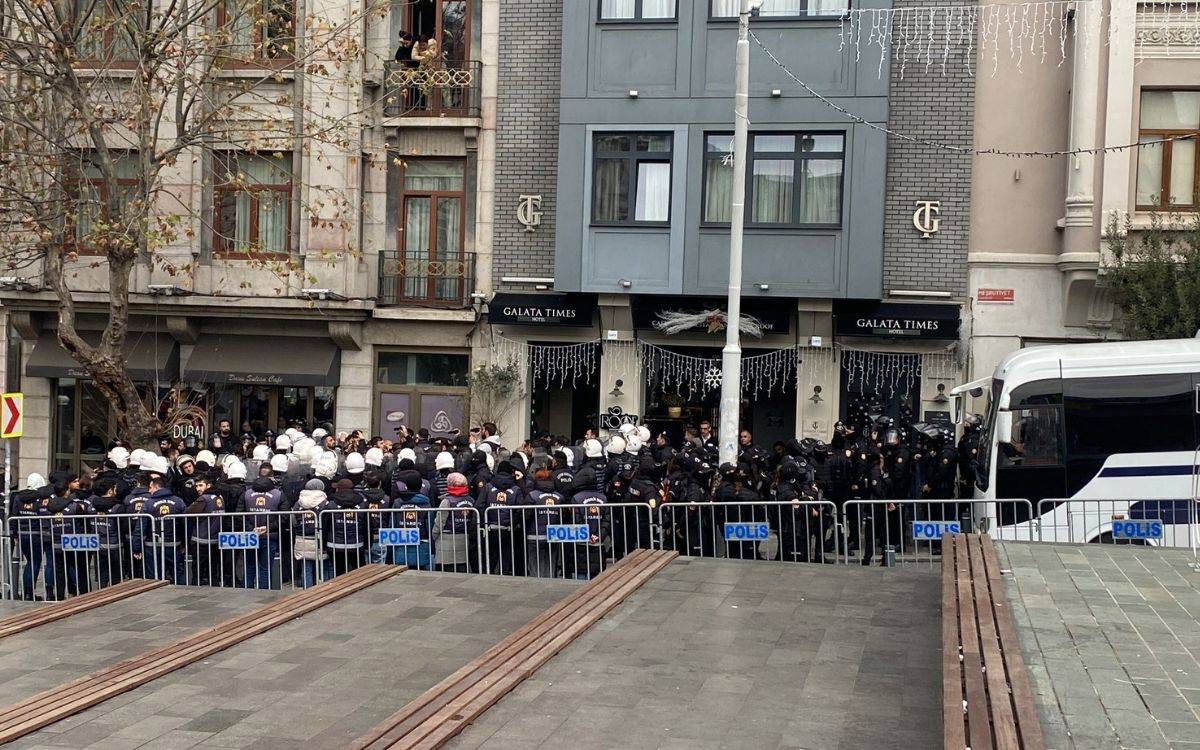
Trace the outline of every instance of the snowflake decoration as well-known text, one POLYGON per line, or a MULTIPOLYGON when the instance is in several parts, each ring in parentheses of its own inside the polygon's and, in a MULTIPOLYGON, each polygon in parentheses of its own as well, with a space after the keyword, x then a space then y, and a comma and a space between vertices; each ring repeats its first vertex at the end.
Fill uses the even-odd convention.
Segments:
POLYGON ((719 387, 721 385, 723 378, 723 374, 721 370, 714 366, 707 371, 704 376, 704 380, 707 387, 711 389, 719 387))

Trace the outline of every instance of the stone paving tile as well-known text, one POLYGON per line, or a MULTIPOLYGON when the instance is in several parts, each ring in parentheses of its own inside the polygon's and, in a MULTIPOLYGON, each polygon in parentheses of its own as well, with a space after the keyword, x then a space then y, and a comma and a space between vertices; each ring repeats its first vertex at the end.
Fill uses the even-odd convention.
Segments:
POLYGON ((1007 590, 1049 748, 1144 750, 1200 748, 1200 573, 1190 567, 1191 551, 1096 545, 1065 545, 1008 542, 997 544, 1001 567, 1007 570, 1007 590))
POLYGON ((320 609, 19 740, 9 747, 26 748, 61 743, 55 739, 76 731, 82 741, 73 747, 121 747, 136 739, 136 747, 291 749, 296 747, 341 748, 577 588, 576 582, 422 573, 409 571, 320 609))
POLYGON ((99 668, 125 659, 263 605, 278 596, 278 592, 165 587, 153 590, 62 619, 0 640, 0 705, 7 705, 92 672, 99 668))
POLYGON ((940 578, 931 568, 862 569, 837 566, 798 566, 715 560, 677 560, 503 699, 448 745, 456 749, 560 748, 810 748, 860 750, 871 748, 932 748, 941 746, 940 578))

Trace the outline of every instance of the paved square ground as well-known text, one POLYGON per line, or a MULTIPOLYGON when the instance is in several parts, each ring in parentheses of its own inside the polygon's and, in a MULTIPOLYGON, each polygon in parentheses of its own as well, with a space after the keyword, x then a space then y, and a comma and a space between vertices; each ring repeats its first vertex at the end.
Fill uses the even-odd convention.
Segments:
POLYGON ((596 748, 810 748, 823 750, 897 748, 926 750, 941 746, 940 579, 936 568, 875 568, 678 559, 465 730, 450 746, 461 749, 596 748))
POLYGON ((406 572, 376 585, 17 741, 11 747, 55 747, 124 749, 249 748, 341 748, 577 588, 577 582, 406 572))
POLYGON ((167 586, 139 594, 14 635, 0 639, 0 705, 9 705, 37 693, 81 677, 103 667, 144 652, 260 606, 278 596, 278 592, 199 588, 178 588, 167 586))
POLYGON ((1010 570, 1006 588, 1029 669, 1049 749, 1058 750, 1161 749, 1200 750, 1200 573, 1190 568, 1191 551, 1091 544, 1060 545, 1005 542, 997 545, 1001 567, 1010 570))

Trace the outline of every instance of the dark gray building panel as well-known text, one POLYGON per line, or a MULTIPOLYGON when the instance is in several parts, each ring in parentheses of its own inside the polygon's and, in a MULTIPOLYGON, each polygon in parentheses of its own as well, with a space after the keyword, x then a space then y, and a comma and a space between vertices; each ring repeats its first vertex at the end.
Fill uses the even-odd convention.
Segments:
MULTIPOLYGON (((567 3, 564 20, 558 211, 556 218, 556 286, 559 290, 622 293, 721 294, 727 287, 728 228, 701 225, 705 134, 732 131, 733 56, 737 23, 708 19, 706 2, 680 2, 678 22, 598 23, 596 2, 567 3), (609 130, 673 131, 671 227, 604 227, 591 224, 592 133, 609 130)), ((751 131, 838 132, 845 134, 841 227, 828 228, 749 228, 746 233, 744 279, 747 292, 764 297, 879 297, 882 288, 885 143, 881 132, 856 124, 805 92, 752 43, 751 131)), ((795 74, 851 111, 881 125, 888 116, 888 72, 867 54, 859 61, 842 50, 837 18, 754 22, 755 31, 795 74)))
POLYGON ((495 196, 493 248, 493 282, 497 291, 510 287, 500 281, 503 276, 553 277, 555 260, 556 178, 558 168, 559 72, 563 65, 562 32, 563 3, 540 0, 505 0, 500 11, 500 37, 497 109, 495 196), (542 223, 535 232, 526 232, 515 216, 521 194, 542 195, 542 223))
MULTIPOLYGON (((897 290, 947 292, 958 298, 966 298, 972 155, 933 148, 890 136, 888 146, 887 202, 884 236, 886 249, 883 274, 885 293, 897 290), (917 201, 941 201, 940 230, 927 239, 912 226, 917 201)), ((973 146, 974 77, 967 72, 964 49, 952 43, 950 59, 943 73, 938 54, 928 72, 924 61, 909 61, 902 74, 899 64, 892 67, 889 128, 905 135, 968 149, 973 146)), ((898 0, 895 6, 955 4, 949 0, 898 0)), ((942 31, 936 31, 932 48, 939 50, 943 47, 942 31)))

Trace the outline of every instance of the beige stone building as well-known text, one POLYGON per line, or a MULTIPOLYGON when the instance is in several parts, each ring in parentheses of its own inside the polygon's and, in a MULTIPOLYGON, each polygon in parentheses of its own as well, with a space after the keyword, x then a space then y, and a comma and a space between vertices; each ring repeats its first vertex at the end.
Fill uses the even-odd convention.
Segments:
MULTIPOLYGON (((337 115, 350 123, 344 148, 297 140, 297 147, 270 168, 283 198, 254 212, 235 199, 225 204, 212 186, 209 157, 182 160, 164 183, 192 215, 213 217, 213 224, 196 219, 193 233, 162 251, 177 267, 194 264, 195 272, 169 275, 140 262, 131 283, 132 318, 127 353, 131 374, 149 398, 164 398, 177 385, 195 414, 172 427, 177 434, 206 438, 222 419, 260 434, 295 421, 384 434, 400 422, 462 428, 467 417, 465 379, 482 301, 489 297, 499 0, 408 0, 393 2, 387 12, 360 19, 366 54, 346 76, 321 82, 310 72, 287 69, 264 85, 268 95, 289 94, 305 104, 295 110, 337 115), (249 262, 204 228, 228 220, 236 241, 258 241, 290 256, 303 273, 286 274, 249 262), (296 207, 326 184, 337 189, 352 219, 345 225, 298 221, 296 207), (419 40, 439 40, 444 63, 421 67, 395 56, 402 31, 419 40)), ((97 464, 115 427, 108 404, 56 342, 56 301, 36 266, 4 284, 5 389, 25 392, 26 431, 18 446, 17 474, 97 464)), ((84 257, 69 273, 80 311, 79 330, 92 336, 105 326, 105 268, 84 257)), ((359 6, 333 5, 307 8, 335 25, 359 6)), ((217 158, 247 158, 247 169, 258 168, 246 154, 222 152, 217 158)))
MULTIPOLYGON (((1195 216, 1199 186, 1195 140, 1055 158, 1010 158, 983 155, 975 158, 969 258, 971 377, 988 376, 1002 357, 1019 348, 1047 343, 1082 342, 1120 337, 1113 323, 1113 307, 1105 291, 1101 261, 1110 222, 1131 219, 1134 229, 1148 226, 1152 212, 1195 216)), ((1195 13, 1181 14, 1179 8, 1121 0, 1097 5, 1104 13, 1081 12, 1066 64, 1034 64, 1022 70, 1002 64, 994 76, 980 74, 976 87, 975 145, 1027 150, 1065 151, 1135 143, 1200 131, 1200 30, 1195 13)))

